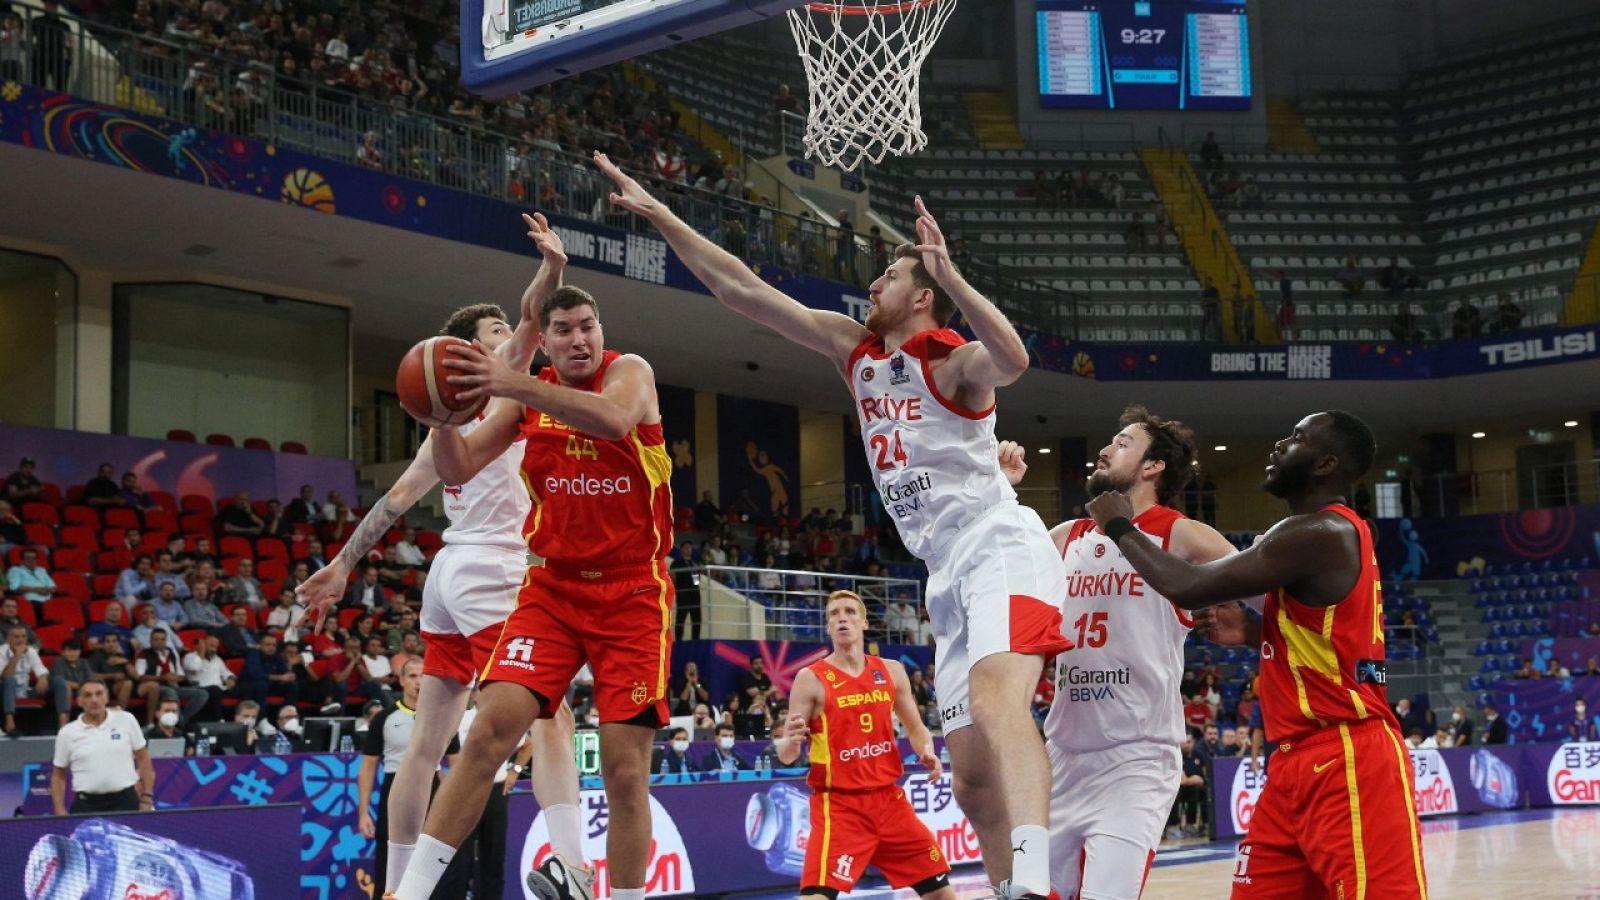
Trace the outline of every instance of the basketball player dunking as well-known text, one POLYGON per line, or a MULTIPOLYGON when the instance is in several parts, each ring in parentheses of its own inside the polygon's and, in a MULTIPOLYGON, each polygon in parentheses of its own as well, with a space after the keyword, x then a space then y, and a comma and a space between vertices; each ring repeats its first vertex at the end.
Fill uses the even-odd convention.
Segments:
MULTIPOLYGON (((527 568, 527 545, 520 532, 532 502, 521 484, 522 442, 518 441, 471 479, 445 489, 445 512, 450 524, 443 534, 444 547, 434 558, 423 596, 421 628, 428 645, 415 728, 388 798, 389 839, 378 847, 378 878, 387 892, 395 890, 408 864, 426 814, 434 771, 463 715, 477 673, 484 668, 504 621, 516 605, 516 589, 527 568)), ((523 217, 543 262, 521 299, 520 323, 513 331, 499 307, 485 303, 456 310, 442 333, 480 344, 520 371, 527 371, 538 348, 538 307, 560 284, 566 261, 562 242, 541 214, 523 217)), ((573 714, 564 704, 557 716, 533 725, 533 790, 549 823, 553 848, 580 885, 588 876, 582 852, 578 776, 572 750, 573 714)), ((431 438, 425 439, 412 463, 360 522, 338 555, 296 590, 311 615, 325 614, 342 598, 350 573, 390 528, 438 482, 431 438)), ((479 423, 461 425, 462 434, 470 433, 479 423)))
POLYGON ((1350 489, 1372 464, 1377 449, 1371 430, 1355 415, 1336 410, 1307 416, 1270 453, 1263 489, 1287 502, 1292 512, 1245 551, 1202 566, 1184 561, 1137 532, 1132 503, 1120 492, 1105 492, 1090 502, 1088 510, 1149 585, 1181 608, 1194 610, 1226 604, 1196 616, 1200 632, 1223 643, 1261 643, 1261 702, 1268 739, 1278 744, 1250 829, 1239 848, 1233 880, 1234 898, 1339 897, 1353 900, 1427 897, 1410 761, 1386 697, 1384 632, 1379 578, 1370 529, 1348 504, 1350 489), (1232 598, 1264 595, 1262 619, 1256 624, 1232 598))
MULTIPOLYGON (((1183 643, 1193 624, 1191 618, 1143 581, 1114 543, 1088 517, 1061 523, 1050 532, 1063 556, 1068 576, 1063 628, 1075 646, 1056 657, 1056 690, 1044 728, 1052 768, 1051 817, 1051 880, 1066 900, 1133 900, 1140 896, 1183 774, 1180 758, 1185 726, 1179 687, 1184 671, 1183 643)), ((1180 422, 1164 420, 1135 405, 1120 417, 1121 429, 1101 451, 1086 487, 1091 496, 1110 490, 1123 491, 1132 505, 1134 527, 1175 556, 1202 565, 1234 553, 1232 545, 1211 527, 1187 518, 1167 505, 1189 480, 1196 455, 1194 434, 1180 422)), ((1001 466, 1014 485, 1026 470, 1023 448, 1011 442, 1001 443, 1001 466)))
POLYGON ((834 652, 798 673, 790 696, 790 713, 775 744, 779 761, 789 766, 799 754, 801 743, 810 738, 810 833, 800 895, 808 900, 836 900, 840 893, 852 890, 870 864, 878 868, 895 888, 909 887, 929 900, 956 900, 948 879, 950 868, 928 827, 916 815, 898 782, 904 771, 897 749, 893 717, 898 715, 912 747, 935 781, 942 775, 930 733, 922 723, 903 664, 864 653, 863 645, 867 618, 866 606, 855 592, 835 591, 826 599, 824 613, 834 652))
POLYGON ((905 546, 928 565, 927 607, 936 641, 936 692, 940 702, 956 797, 978 835, 987 872, 1003 897, 1048 896, 1048 758, 1028 708, 1045 659, 1070 646, 1059 630, 1065 582, 1061 561, 1039 516, 1020 504, 998 466, 994 433, 996 388, 1012 383, 1028 369, 1028 352, 1004 314, 965 281, 952 262, 939 226, 917 198, 917 244, 898 247, 894 261, 869 288, 871 308, 864 325, 842 314, 811 310, 761 280, 745 263, 703 237, 597 152, 596 165, 617 185, 610 202, 649 219, 695 275, 728 307, 827 357, 853 393, 870 467, 905 546), (958 307, 980 340, 969 342, 942 326, 958 307))

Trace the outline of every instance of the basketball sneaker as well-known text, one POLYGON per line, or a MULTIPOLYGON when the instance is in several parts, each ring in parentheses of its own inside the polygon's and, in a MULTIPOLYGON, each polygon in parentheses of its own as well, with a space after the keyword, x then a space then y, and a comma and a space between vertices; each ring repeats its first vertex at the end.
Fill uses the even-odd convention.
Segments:
POLYGON ((540 900, 594 900, 592 888, 593 872, 589 867, 571 868, 560 855, 552 854, 537 869, 526 876, 526 886, 540 900))
POLYGON ((1010 880, 1002 881, 997 893, 999 900, 1061 900, 1059 893, 1053 890, 1047 894, 1027 893, 1013 893, 1010 880))

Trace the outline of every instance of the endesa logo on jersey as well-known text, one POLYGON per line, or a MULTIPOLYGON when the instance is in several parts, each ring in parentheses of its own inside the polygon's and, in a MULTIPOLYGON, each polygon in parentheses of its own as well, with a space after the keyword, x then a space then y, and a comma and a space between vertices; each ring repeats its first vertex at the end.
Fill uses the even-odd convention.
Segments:
POLYGON ((886 740, 881 742, 869 744, 863 746, 842 748, 838 753, 838 758, 841 763, 845 763, 855 760, 862 760, 896 754, 896 744, 892 741, 886 740))
POLYGON ((630 476, 626 475, 615 477, 598 477, 580 475, 572 477, 546 476, 544 483, 546 494, 561 494, 571 496, 610 496, 631 494, 633 489, 630 476))
POLYGON ((1600 742, 1577 742, 1563 745, 1552 758, 1547 770, 1547 787, 1553 802, 1560 805, 1587 805, 1600 804, 1600 742))
POLYGON ((1414 795, 1418 816, 1440 815, 1459 811, 1458 801, 1452 775, 1441 754, 1436 750, 1423 750, 1411 749, 1409 753, 1414 775, 1414 795))
POLYGON ((1236 769, 1230 791, 1230 811, 1234 831, 1239 834, 1247 832, 1262 791, 1267 781, 1265 758, 1258 759, 1259 769, 1253 769, 1248 758, 1244 758, 1236 769))
MULTIPOLYGON (((651 852, 646 864, 646 895, 652 897, 695 893, 695 881, 689 852, 674 819, 655 797, 649 797, 652 828, 651 852)), ((612 896, 606 853, 610 818, 604 792, 596 790, 581 791, 579 803, 580 812, 588 826, 583 829, 583 852, 595 868, 594 895, 598 900, 612 896)), ((508 895, 538 900, 540 895, 526 884, 526 875, 536 870, 553 851, 545 813, 541 811, 532 824, 524 840, 520 855, 520 872, 524 874, 517 889, 508 889, 508 895)))

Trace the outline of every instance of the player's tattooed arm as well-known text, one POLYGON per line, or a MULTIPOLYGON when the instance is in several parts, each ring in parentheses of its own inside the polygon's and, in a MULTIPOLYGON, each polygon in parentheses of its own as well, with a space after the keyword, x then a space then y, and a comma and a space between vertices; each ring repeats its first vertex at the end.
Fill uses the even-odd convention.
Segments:
MULTIPOLYGON (((1359 551, 1352 548, 1354 534, 1325 515, 1295 515, 1277 524, 1249 549, 1199 566, 1163 550, 1137 530, 1129 530, 1117 539, 1118 547, 1151 586, 1181 609, 1194 610, 1287 587, 1300 600, 1311 605, 1336 603, 1346 595, 1360 575, 1359 551)), ((1087 508, 1103 531, 1113 519, 1132 519, 1132 506, 1122 493, 1110 490, 1091 501, 1087 508)))
POLYGON ((796 676, 790 696, 789 714, 774 742, 775 755, 782 765, 789 766, 800 756, 801 748, 809 735, 809 723, 818 714, 823 700, 821 683, 809 669, 804 669, 796 676))

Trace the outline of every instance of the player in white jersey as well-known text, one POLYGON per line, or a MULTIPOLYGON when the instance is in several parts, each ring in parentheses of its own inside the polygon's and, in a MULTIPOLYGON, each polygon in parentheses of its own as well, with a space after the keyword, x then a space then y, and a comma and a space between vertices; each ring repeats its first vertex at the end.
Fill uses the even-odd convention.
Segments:
MULTIPOLYGON (((1044 726, 1052 773, 1050 813, 1052 882, 1067 900, 1134 900, 1139 897, 1181 780, 1180 749, 1185 729, 1179 686, 1184 672, 1183 644, 1194 620, 1149 587, 1109 538, 1087 517, 1062 523, 1050 532, 1065 561, 1066 581, 1063 628, 1073 647, 1056 658, 1056 693, 1044 726)), ((1165 505, 1187 484, 1196 455, 1194 434, 1179 422, 1163 420, 1136 406, 1123 413, 1120 430, 1100 453, 1087 486, 1091 496, 1110 490, 1124 491, 1134 504, 1133 525, 1183 559, 1200 565, 1235 552, 1223 535, 1165 505)), ((1023 449, 1008 441, 1001 448, 1001 464, 1014 484, 1026 469, 1023 449)))
POLYGON ((1038 516, 1018 505, 997 464, 993 414, 996 388, 1015 382, 1030 365, 1027 350, 1006 317, 964 279, 951 261, 944 237, 918 197, 917 244, 897 248, 894 261, 870 287, 870 309, 864 325, 838 313, 811 310, 766 283, 743 262, 701 236, 598 153, 595 162, 618 187, 610 202, 650 219, 687 266, 725 305, 826 356, 853 391, 868 456, 880 493, 908 548, 929 564, 928 607, 936 642, 936 691, 941 703, 957 798, 979 836, 987 872, 1004 897, 1049 895, 1047 808, 1048 760, 1028 709, 1045 658, 1068 646, 1059 629, 1064 580, 1061 563, 1038 516), (979 340, 969 342, 941 327, 957 307, 979 340))
MULTIPOLYGON (((429 805, 431 774, 463 716, 474 680, 491 655, 527 570, 527 544, 520 531, 532 504, 521 478, 522 445, 519 441, 464 485, 444 485, 445 513, 450 522, 425 584, 420 626, 427 643, 418 720, 389 797, 389 836, 386 871, 374 873, 392 892, 405 871, 429 805)), ((541 215, 523 216, 544 262, 522 297, 519 325, 513 331, 499 307, 489 304, 467 306, 455 312, 441 333, 477 341, 519 370, 528 370, 539 345, 538 306, 560 283, 566 259, 560 238, 541 215)), ((538 722, 534 729, 533 789, 552 826, 552 844, 575 880, 574 896, 589 896, 581 844, 578 778, 572 748, 573 714, 564 704, 555 718, 538 722)), ((363 519, 337 556, 297 589, 299 599, 313 611, 328 611, 342 597, 350 573, 396 521, 438 483, 430 439, 424 441, 412 463, 363 519)), ((478 425, 473 421, 460 427, 463 435, 478 425)))

